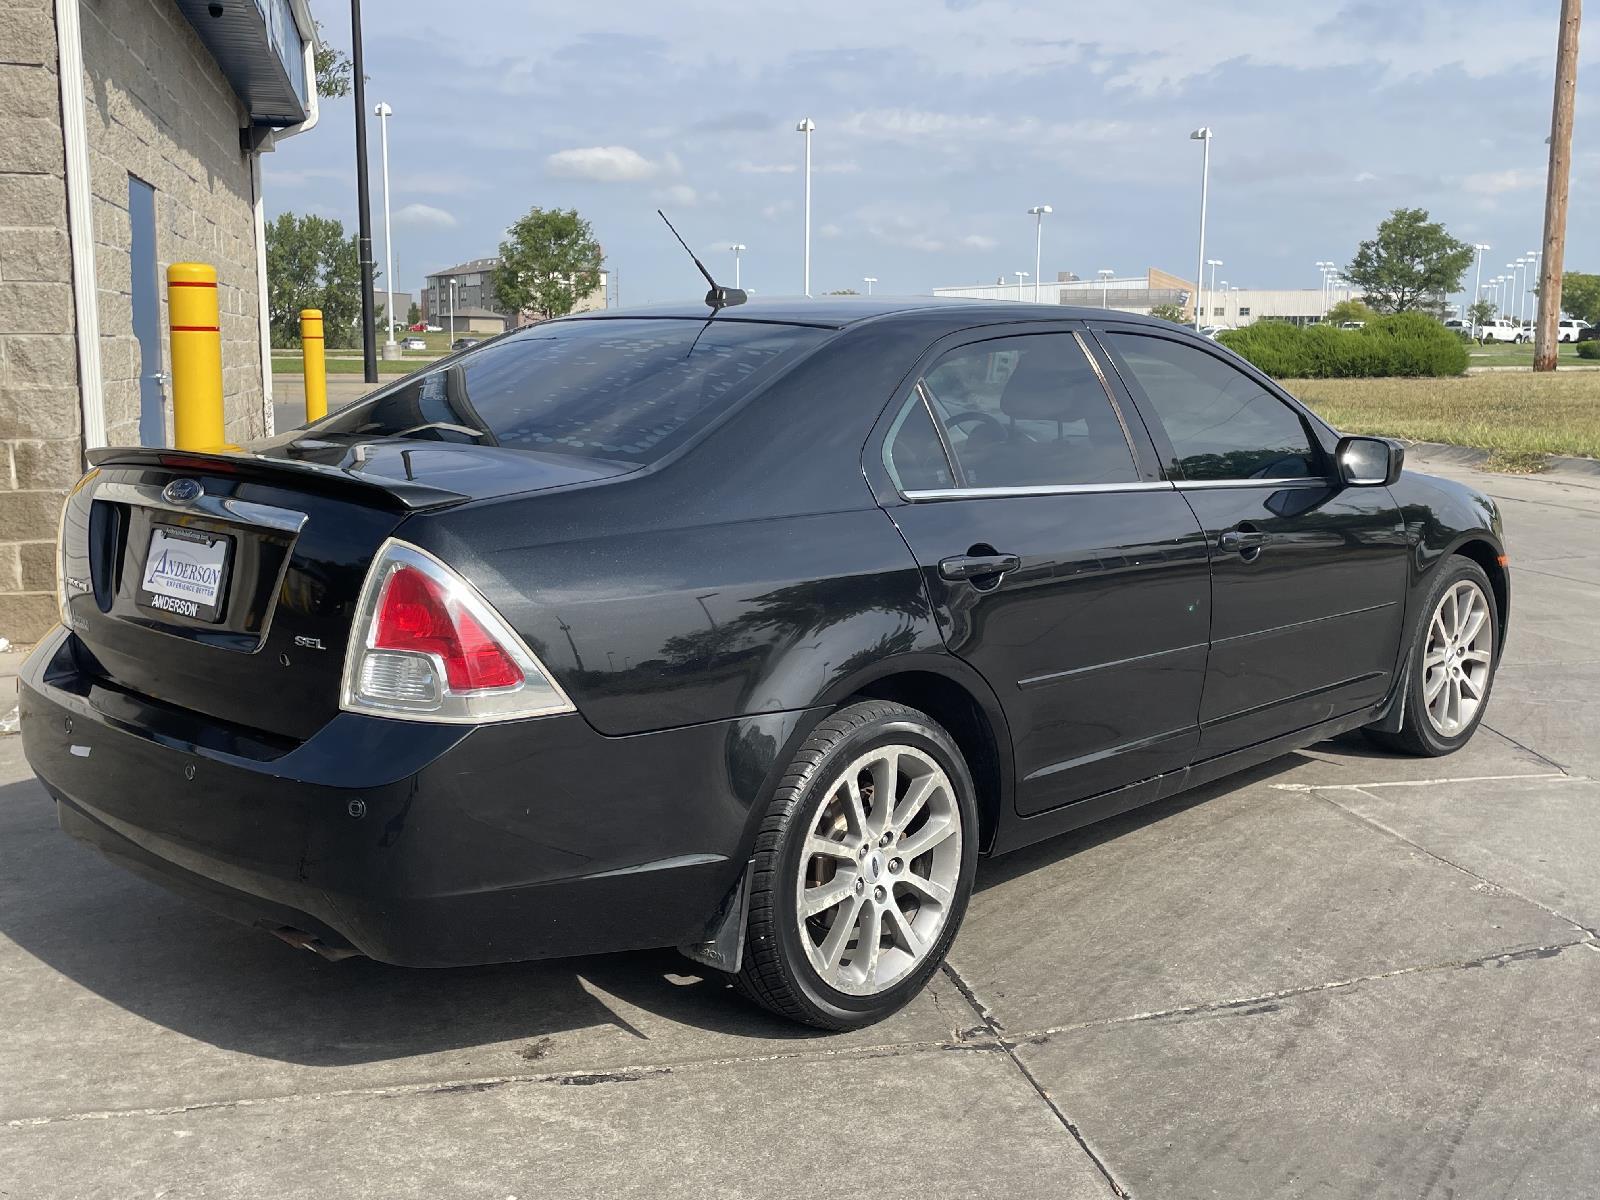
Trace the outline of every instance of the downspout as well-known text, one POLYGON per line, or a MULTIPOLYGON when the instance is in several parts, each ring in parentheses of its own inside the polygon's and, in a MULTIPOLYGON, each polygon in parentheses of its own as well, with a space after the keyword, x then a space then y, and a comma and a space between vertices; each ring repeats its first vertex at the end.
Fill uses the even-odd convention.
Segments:
POLYGON ((58 70, 64 146, 64 169, 67 204, 67 227, 71 257, 71 284, 74 306, 83 445, 85 451, 106 445, 106 428, 100 350, 100 333, 92 208, 92 185, 87 143, 86 106, 79 0, 54 0, 58 56, 58 70))
POLYGON ((258 290, 258 317, 263 393, 263 418, 266 437, 275 435, 275 420, 271 355, 271 329, 269 312, 263 187, 260 155, 273 149, 277 141, 308 131, 316 125, 319 114, 319 98, 316 85, 315 58, 318 42, 315 25, 305 0, 291 0, 291 10, 303 45, 304 71, 307 84, 306 117, 301 123, 276 130, 267 136, 260 147, 250 153, 250 165, 258 290))

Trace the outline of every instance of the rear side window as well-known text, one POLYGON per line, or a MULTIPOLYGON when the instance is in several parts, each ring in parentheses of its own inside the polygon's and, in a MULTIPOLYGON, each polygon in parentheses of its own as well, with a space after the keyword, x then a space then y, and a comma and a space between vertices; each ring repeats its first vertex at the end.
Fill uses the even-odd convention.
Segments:
POLYGON ((924 376, 923 387, 944 429, 967 488, 1087 485, 1136 481, 1138 475, 1127 436, 1099 376, 1071 333, 1003 337, 958 347, 945 354, 924 376))
POLYGON ((487 344, 339 412, 315 426, 319 434, 394 435, 398 434, 645 465, 660 459, 741 402, 782 367, 829 337, 831 330, 736 321, 590 319, 547 323, 487 344), (460 426, 477 434, 439 428, 440 424, 460 426))
POLYGON ((1155 411, 1172 444, 1184 477, 1191 480, 1268 479, 1312 477, 1320 474, 1318 456, 1301 416, 1246 374, 1213 355, 1169 339, 1111 332, 1100 336, 1114 348, 1155 411))

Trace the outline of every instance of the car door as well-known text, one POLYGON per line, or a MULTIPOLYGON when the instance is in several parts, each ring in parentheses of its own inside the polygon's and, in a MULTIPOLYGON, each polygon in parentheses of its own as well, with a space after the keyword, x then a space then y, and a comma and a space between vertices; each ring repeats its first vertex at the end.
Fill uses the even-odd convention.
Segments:
POLYGON ((1168 472, 1205 532, 1212 562, 1211 649, 1201 710, 1200 758, 1207 758, 1257 743, 1375 703, 1386 695, 1398 663, 1407 576, 1407 542, 1401 515, 1388 488, 1343 486, 1334 471, 1332 437, 1224 350, 1148 327, 1106 327, 1096 330, 1151 431, 1168 472))
POLYGON ((1148 435, 1117 400, 1082 334, 1062 327, 1021 335, 975 337, 937 350, 888 418, 881 459, 894 488, 887 506, 920 565, 948 648, 983 674, 999 698, 1012 732, 1019 812, 1040 812, 1187 766, 1195 749, 1210 616, 1207 556, 1198 522, 1174 486, 1162 480, 1148 435))

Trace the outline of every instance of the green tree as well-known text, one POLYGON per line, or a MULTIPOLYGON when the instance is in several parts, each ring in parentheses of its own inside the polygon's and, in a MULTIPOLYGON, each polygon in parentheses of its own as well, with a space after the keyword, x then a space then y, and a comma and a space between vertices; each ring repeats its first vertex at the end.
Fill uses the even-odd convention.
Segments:
POLYGON ((1430 221, 1426 209, 1396 209, 1379 227, 1375 238, 1362 242, 1344 274, 1364 291, 1366 301, 1381 314, 1437 307, 1437 297, 1459 290, 1462 277, 1473 258, 1473 247, 1451 236, 1441 223, 1430 221))
POLYGON ((1483 325, 1496 317, 1496 307, 1494 303, 1488 300, 1479 300, 1467 309, 1467 318, 1475 327, 1483 325))
POLYGON ((360 289, 359 250, 355 234, 346 235, 340 221, 313 215, 302 216, 286 211, 266 226, 267 246, 268 313, 273 347, 290 348, 299 346, 299 313, 305 307, 323 311, 325 343, 333 348, 355 345, 359 339, 360 289))
POLYGON ((1379 315, 1375 310, 1361 300, 1352 299, 1338 302, 1329 308, 1324 318, 1324 323, 1337 326, 1347 321, 1369 322, 1379 315))
POLYGON ((409 306, 406 318, 406 323, 408 327, 421 323, 421 312, 418 304, 414 300, 409 306))
POLYGON ((599 285, 602 252, 589 223, 574 210, 546 210, 534 207, 507 230, 508 237, 499 246, 500 264, 494 272, 494 292, 503 311, 515 314, 530 310, 547 319, 569 313, 580 298, 589 294, 599 285))
POLYGON ((318 95, 325 98, 342 98, 350 93, 352 86, 352 63, 345 54, 325 41, 321 21, 314 21, 318 43, 314 58, 314 68, 318 95))
POLYGON ((1565 272, 1562 278, 1561 305, 1564 312, 1573 317, 1600 325, 1600 274, 1576 272, 1565 272))
POLYGON ((1188 323, 1181 307, 1175 304, 1168 303, 1153 306, 1149 315, 1153 317, 1182 325, 1188 323))

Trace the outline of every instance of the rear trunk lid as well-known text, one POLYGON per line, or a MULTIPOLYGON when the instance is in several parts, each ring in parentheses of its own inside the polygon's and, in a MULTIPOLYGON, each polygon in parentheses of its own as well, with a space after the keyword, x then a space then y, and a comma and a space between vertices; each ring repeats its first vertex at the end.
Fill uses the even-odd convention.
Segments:
POLYGON ((627 466, 452 443, 406 439, 322 439, 291 435, 234 455, 137 448, 94 451, 93 469, 69 498, 63 514, 61 567, 68 619, 81 669, 103 687, 248 729, 285 749, 311 736, 337 713, 341 673, 355 606, 375 551, 408 520, 473 501, 593 481, 626 472, 627 466))

